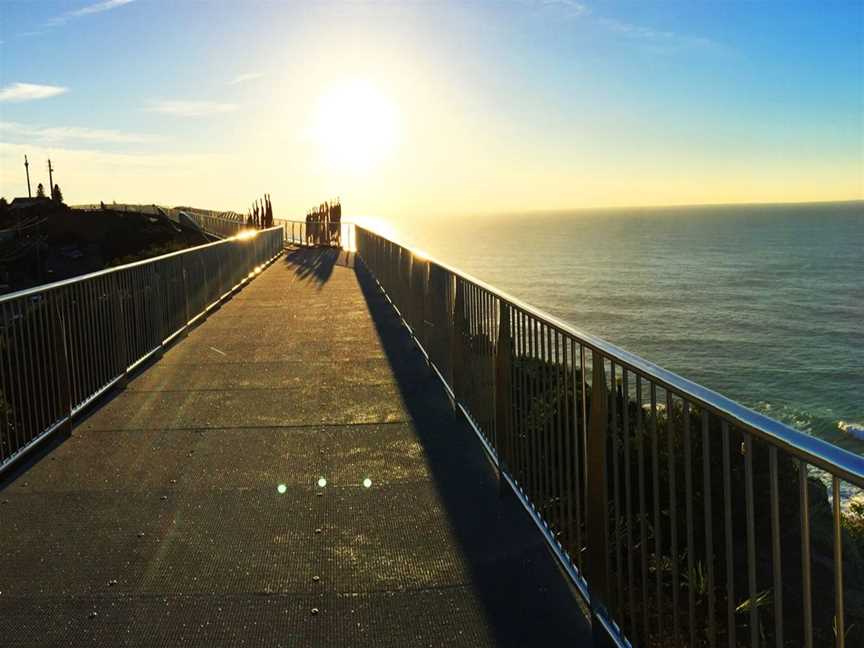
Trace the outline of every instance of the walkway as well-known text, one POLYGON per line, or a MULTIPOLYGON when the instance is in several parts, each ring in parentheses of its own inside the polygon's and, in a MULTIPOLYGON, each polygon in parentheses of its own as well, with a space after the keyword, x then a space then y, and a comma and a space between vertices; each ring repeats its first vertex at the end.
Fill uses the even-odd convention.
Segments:
POLYGON ((453 414, 444 393, 370 278, 349 259, 329 251, 296 250, 279 260, 76 427, 71 437, 56 444, 0 489, 0 639, 2 646, 379 646, 588 645, 587 623, 539 535, 515 498, 499 498, 496 477, 469 427, 453 414))

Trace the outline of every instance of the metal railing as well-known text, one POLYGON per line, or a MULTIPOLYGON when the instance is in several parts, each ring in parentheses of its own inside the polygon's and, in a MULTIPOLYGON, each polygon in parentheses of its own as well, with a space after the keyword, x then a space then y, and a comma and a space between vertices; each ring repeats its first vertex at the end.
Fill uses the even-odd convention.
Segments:
POLYGON ((308 223, 304 221, 279 219, 274 219, 274 225, 283 227, 285 243, 302 246, 314 246, 337 247, 352 251, 356 245, 354 224, 346 222, 336 223, 308 223))
POLYGON ((232 237, 250 229, 242 215, 234 213, 227 212, 217 215, 188 210, 177 210, 180 218, 185 216, 197 224, 200 228, 209 233, 224 237, 232 237))
POLYGON ((282 228, 273 228, 18 292, 0 297, 0 473, 59 427, 71 425, 72 418, 103 393, 126 380, 129 372, 152 356, 160 355, 166 345, 283 251, 282 228))
POLYGON ((864 458, 795 430, 571 326, 496 289, 358 225, 357 252, 411 332, 458 408, 469 420, 498 468, 502 483, 512 487, 590 608, 595 630, 622 646, 844 645, 847 639, 845 583, 861 589, 861 565, 844 558, 845 518, 840 491, 864 488, 864 458))

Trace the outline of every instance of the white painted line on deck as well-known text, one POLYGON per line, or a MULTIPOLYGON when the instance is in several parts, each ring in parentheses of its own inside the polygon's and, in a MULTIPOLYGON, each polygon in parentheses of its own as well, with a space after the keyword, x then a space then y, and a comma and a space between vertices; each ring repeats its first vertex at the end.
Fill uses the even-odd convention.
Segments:
POLYGON ((222 355, 223 356, 227 356, 227 353, 224 352, 216 348, 211 346, 210 349, 222 355))

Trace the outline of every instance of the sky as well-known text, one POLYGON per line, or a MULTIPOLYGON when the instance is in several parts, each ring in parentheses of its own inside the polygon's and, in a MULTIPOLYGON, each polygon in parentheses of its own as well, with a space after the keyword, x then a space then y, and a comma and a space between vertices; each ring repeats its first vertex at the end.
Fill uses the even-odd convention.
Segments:
POLYGON ((148 0, 70 0, 66 2, 0 0, 0 195, 27 195, 22 156, 29 155, 32 182, 46 182, 49 156, 67 203, 122 202, 186 205, 243 211, 263 192, 271 193, 277 217, 301 217, 307 208, 338 195, 348 214, 393 218, 611 206, 864 199, 864 2, 727 2, 519 0, 486 2, 271 2, 148 0))

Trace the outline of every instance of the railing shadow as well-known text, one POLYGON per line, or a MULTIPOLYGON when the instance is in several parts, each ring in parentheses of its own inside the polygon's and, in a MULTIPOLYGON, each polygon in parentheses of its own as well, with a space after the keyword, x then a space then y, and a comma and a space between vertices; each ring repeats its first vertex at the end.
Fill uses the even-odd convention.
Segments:
POLYGON ((334 267, 338 265, 350 268, 354 268, 354 253, 336 248, 308 247, 299 247, 288 250, 284 257, 284 263, 294 268, 295 276, 302 281, 311 280, 321 286, 329 280, 333 272, 334 267))
POLYGON ((555 562, 542 537, 517 499, 511 496, 500 497, 496 472, 466 421, 454 414, 449 399, 409 334, 361 261, 354 265, 356 276, 424 454, 451 530, 456 540, 471 577, 470 586, 483 607, 489 632, 498 645, 591 645, 591 629, 573 591, 555 562))

